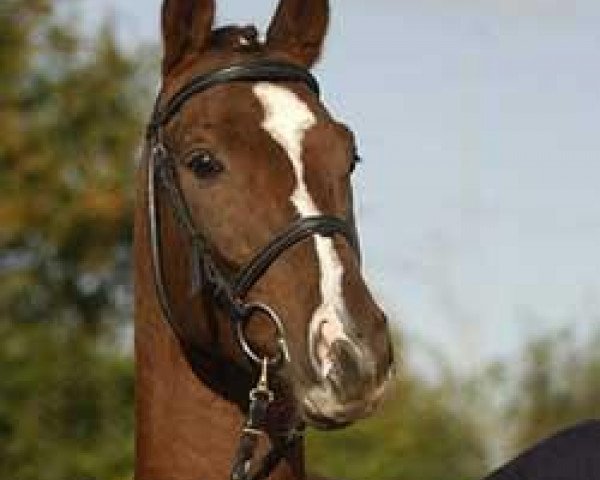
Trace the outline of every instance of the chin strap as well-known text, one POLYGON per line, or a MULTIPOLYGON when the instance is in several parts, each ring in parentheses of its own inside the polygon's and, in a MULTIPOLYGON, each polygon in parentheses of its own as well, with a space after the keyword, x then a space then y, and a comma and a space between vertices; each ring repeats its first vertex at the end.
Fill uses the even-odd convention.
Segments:
POLYGON ((268 378, 269 360, 265 357, 262 362, 261 375, 255 388, 250 391, 249 398, 250 402, 248 417, 242 431, 238 448, 234 460, 230 477, 231 480, 265 480, 279 464, 292 447, 302 440, 304 427, 293 428, 284 435, 279 435, 272 439, 273 446, 267 455, 262 460, 259 466, 253 469, 253 464, 260 437, 267 435, 266 430, 267 415, 269 406, 274 401, 274 394, 268 384, 268 378))

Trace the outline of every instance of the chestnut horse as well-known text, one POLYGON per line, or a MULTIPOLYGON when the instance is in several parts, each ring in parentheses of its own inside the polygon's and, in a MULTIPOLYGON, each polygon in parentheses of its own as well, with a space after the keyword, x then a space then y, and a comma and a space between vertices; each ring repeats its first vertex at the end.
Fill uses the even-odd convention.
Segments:
POLYGON ((392 370, 392 347, 385 316, 372 297, 361 274, 359 248, 353 219, 350 176, 357 160, 353 136, 347 127, 333 119, 319 99, 317 82, 308 71, 319 57, 328 24, 327 0, 281 0, 263 42, 254 27, 213 28, 215 0, 165 0, 162 11, 162 86, 148 132, 144 160, 139 172, 135 230, 136 465, 137 480, 302 479, 306 479, 301 431, 304 424, 320 428, 339 428, 371 414, 380 402, 392 370))

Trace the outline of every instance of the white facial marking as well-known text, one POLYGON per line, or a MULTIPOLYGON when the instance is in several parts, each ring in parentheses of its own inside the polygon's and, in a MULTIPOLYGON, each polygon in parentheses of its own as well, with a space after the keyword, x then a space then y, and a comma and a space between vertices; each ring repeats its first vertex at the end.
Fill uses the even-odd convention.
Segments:
MULTIPOLYGON (((309 192, 304 177, 304 166, 302 161, 303 147, 306 132, 317 123, 316 117, 299 97, 289 90, 278 85, 260 82, 253 89, 265 111, 265 118, 261 127, 270 134, 274 140, 284 148, 292 165, 296 178, 296 185, 290 199, 302 217, 322 215, 309 192)), ((321 303, 313 313, 309 329, 309 334, 311 349, 317 334, 320 340, 316 352, 311 352, 311 358, 318 355, 320 364, 315 366, 325 378, 332 365, 328 356, 329 348, 334 341, 341 338, 346 339, 342 319, 347 311, 344 303, 342 287, 343 267, 332 240, 316 234, 314 240, 320 271, 320 281, 321 303)))

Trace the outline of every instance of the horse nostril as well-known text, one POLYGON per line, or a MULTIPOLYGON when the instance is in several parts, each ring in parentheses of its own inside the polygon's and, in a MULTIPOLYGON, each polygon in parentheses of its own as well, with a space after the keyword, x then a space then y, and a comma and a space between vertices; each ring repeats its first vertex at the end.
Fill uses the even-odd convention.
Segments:
POLYGON ((365 375, 360 352, 357 347, 347 340, 337 340, 330 346, 329 357, 331 360, 331 367, 328 372, 326 378, 333 390, 340 400, 346 402, 360 399, 364 392, 365 383, 369 380, 369 376, 365 375))
POLYGON ((311 358, 315 371, 320 378, 326 378, 330 370, 334 367, 332 355, 332 347, 335 342, 341 339, 346 339, 346 336, 341 325, 336 322, 332 322, 328 320, 324 320, 317 324, 311 339, 311 358))

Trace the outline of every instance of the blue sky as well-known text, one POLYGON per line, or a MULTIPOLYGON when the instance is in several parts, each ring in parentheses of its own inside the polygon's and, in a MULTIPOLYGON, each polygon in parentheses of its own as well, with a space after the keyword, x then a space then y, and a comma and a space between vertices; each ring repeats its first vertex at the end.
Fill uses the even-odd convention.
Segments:
MULTIPOLYGON (((600 317, 600 191, 600 2, 592 0, 377 0, 333 0, 332 22, 326 52, 318 69, 328 106, 356 130, 365 162, 356 176, 359 218, 365 252, 367 276, 415 350, 446 353, 459 368, 477 367, 481 360, 512 355, 527 337, 564 325, 574 324, 581 336, 600 317)), ((115 15, 124 42, 158 41, 159 0, 87 0, 85 24, 90 26, 108 10, 115 15)), ((219 2, 219 22, 255 23, 264 28, 276 2, 272 1, 227 0, 219 2)))

